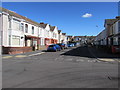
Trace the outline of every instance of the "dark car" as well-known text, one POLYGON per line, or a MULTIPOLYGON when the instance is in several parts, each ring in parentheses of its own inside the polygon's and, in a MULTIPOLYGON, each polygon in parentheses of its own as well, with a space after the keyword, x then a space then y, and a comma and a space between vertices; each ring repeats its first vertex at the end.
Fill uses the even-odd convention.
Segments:
POLYGON ((47 51, 60 51, 61 49, 61 47, 59 45, 55 44, 51 45, 49 45, 47 49, 47 51))
POLYGON ((57 43, 59 44, 56 44, 60 46, 62 50, 65 49, 65 44, 63 43, 57 43))

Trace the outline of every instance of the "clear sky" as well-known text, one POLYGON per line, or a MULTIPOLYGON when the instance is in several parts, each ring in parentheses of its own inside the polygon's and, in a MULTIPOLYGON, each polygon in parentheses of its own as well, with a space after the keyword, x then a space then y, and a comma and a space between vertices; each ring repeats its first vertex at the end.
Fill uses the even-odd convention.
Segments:
POLYGON ((58 26, 59 31, 60 30, 62 30, 63 33, 67 33, 67 35, 73 35, 78 36, 85 35, 89 36, 90 35, 96 35, 104 29, 104 20, 107 19, 112 19, 118 16, 118 3, 116 2, 55 2, 18 2, 20 3, 16 2, 4 2, 3 4, 2 2, 2 7, 3 7, 10 10, 14 11, 19 14, 27 17, 39 23, 40 22, 48 23, 53 26, 58 26))

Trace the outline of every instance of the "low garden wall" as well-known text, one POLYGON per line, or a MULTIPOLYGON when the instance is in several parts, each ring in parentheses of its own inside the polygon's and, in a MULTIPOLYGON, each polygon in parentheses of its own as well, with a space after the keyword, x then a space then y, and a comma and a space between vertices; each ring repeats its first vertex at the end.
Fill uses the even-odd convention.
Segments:
POLYGON ((33 48, 31 47, 2 47, 2 53, 5 54, 16 54, 20 53, 31 52, 33 48))

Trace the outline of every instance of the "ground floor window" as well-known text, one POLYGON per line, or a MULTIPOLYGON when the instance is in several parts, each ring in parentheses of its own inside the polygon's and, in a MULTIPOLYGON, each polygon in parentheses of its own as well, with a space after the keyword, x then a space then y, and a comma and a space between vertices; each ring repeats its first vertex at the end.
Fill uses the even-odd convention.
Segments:
POLYGON ((11 35, 9 35, 9 45, 11 45, 11 35))
POLYGON ((12 45, 20 45, 20 36, 12 36, 12 45))
POLYGON ((119 38, 115 37, 113 39, 113 45, 118 45, 118 39, 119 38))
POLYGON ((36 46, 37 44, 37 40, 34 40, 33 42, 33 46, 36 46))
POLYGON ((120 37, 118 37, 118 45, 120 45, 120 37))

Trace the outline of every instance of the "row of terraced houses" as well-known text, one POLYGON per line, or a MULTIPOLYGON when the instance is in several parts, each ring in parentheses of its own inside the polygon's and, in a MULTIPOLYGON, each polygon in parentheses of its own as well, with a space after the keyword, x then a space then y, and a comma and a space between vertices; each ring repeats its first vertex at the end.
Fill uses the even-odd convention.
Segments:
POLYGON ((101 32, 99 33, 95 39, 95 44, 98 45, 109 48, 109 50, 110 50, 115 53, 116 52, 120 52, 120 16, 118 16, 114 19, 105 19, 105 21, 104 25, 105 29, 101 32))
POLYGON ((51 26, 50 24, 41 22, 42 23, 38 23, 26 17, 20 15, 15 12, 14 12, 10 10, 4 9, 6 8, 1 8, 0 15, 0 19, 2 26, 1 30, 1 34, 2 42, 1 40, 2 46, 2 53, 10 54, 14 54, 19 53, 29 52, 33 50, 33 46, 35 49, 36 50, 38 50, 43 48, 46 47, 51 44, 62 43, 67 43, 67 37, 66 33, 62 33, 62 31, 57 28, 59 27, 55 26, 51 26))

